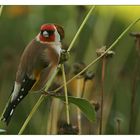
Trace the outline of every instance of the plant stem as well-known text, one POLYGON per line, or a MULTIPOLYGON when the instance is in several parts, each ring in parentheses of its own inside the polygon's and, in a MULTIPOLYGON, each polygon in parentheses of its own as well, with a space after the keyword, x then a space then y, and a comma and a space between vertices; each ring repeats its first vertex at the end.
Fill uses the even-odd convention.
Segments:
POLYGON ((101 84, 101 107, 100 120, 100 126, 99 133, 101 136, 102 132, 102 125, 103 117, 103 113, 104 99, 104 85, 105 71, 106 59, 105 55, 102 59, 102 71, 101 84))
POLYGON ((119 135, 121 132, 121 120, 119 118, 117 121, 116 119, 116 124, 117 134, 119 135))
POLYGON ((82 129, 81 118, 81 112, 79 108, 77 108, 77 119, 78 123, 79 135, 83 134, 82 133, 82 129))
POLYGON ((129 130, 129 134, 134 134, 135 132, 135 128, 137 116, 136 118, 137 115, 137 111, 138 113, 136 103, 136 98, 137 94, 136 93, 137 83, 137 79, 139 72, 139 70, 140 66, 139 68, 140 62, 139 64, 140 60, 140 49, 139 51, 140 45, 140 38, 139 33, 131 33, 131 36, 135 37, 135 42, 136 40, 135 45, 136 49, 136 53, 135 57, 136 56, 134 69, 133 74, 132 81, 132 85, 131 100, 130 115, 129 130))
POLYGON ((73 45, 75 42, 80 33, 84 26, 90 16, 92 12, 95 8, 95 6, 92 6, 85 18, 80 26, 73 39, 70 45, 69 46, 68 51, 70 51, 72 49, 73 45))
POLYGON ((49 115, 47 123, 47 127, 46 134, 50 135, 51 134, 52 126, 52 122, 53 116, 52 118, 53 106, 53 100, 51 103, 49 115))
MULTIPOLYGON (((44 100, 45 96, 41 95, 39 99, 31 111, 24 123, 18 134, 19 135, 21 135, 25 129, 27 125, 31 119, 33 115, 39 106, 42 102, 44 100)), ((55 69, 55 71, 52 75, 50 79, 49 79, 45 88, 45 92, 47 92, 49 88, 50 87, 52 82, 53 82, 53 80, 55 77, 58 71, 58 67, 56 71, 55 69)))
MULTIPOLYGON (((81 82, 83 78, 77 78, 77 97, 81 98, 82 97, 82 94, 84 89, 83 87, 84 87, 85 82, 83 83, 83 85, 81 84, 81 82), (81 91, 81 85, 82 85, 82 91, 81 91)), ((79 108, 77 108, 77 123, 78 123, 79 135, 81 135, 82 134, 81 112, 79 108)), ((85 80, 84 80, 85 81, 85 80)))
MULTIPOLYGON (((112 44, 105 52, 94 60, 89 64, 80 72, 69 80, 68 80, 66 84, 68 84, 72 81, 79 76, 90 67, 98 61, 109 51, 115 47, 115 46, 122 38, 136 23, 140 20, 140 18, 137 19, 128 26, 121 34, 112 44)), ((61 86, 54 90, 54 92, 58 92, 62 87, 63 89, 64 84, 61 85, 61 86)))
POLYGON ((65 71, 63 63, 61 66, 63 79, 64 83, 64 90, 65 94, 66 108, 66 112, 67 124, 70 124, 70 118, 69 109, 68 96, 67 89, 66 80, 66 76, 65 71))
POLYGON ((134 75, 132 81, 132 85, 131 100, 131 104, 130 115, 129 130, 129 134, 134 134, 135 128, 134 129, 135 125, 135 123, 136 117, 135 119, 136 114, 136 110, 135 112, 136 106, 136 92, 137 82, 137 78, 139 71, 139 67, 138 69, 139 63, 138 64, 139 58, 137 58, 136 61, 134 69, 134 75))
POLYGON ((84 96, 85 89, 86 85, 86 81, 84 77, 84 79, 83 84, 81 97, 83 98, 84 96))
POLYGON ((0 17, 2 15, 2 11, 4 6, 2 5, 1 4, 0 11, 0 17))
POLYGON ((52 113, 51 111, 52 115, 51 129, 51 133, 52 135, 56 135, 58 132, 57 128, 59 127, 57 127, 60 116, 60 112, 61 104, 60 105, 61 101, 57 99, 53 99, 52 106, 52 113))

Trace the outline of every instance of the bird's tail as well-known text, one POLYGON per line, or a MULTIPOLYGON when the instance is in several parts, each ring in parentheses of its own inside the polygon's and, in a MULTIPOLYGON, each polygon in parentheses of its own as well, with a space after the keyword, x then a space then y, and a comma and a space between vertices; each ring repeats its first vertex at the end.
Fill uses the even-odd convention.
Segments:
POLYGON ((2 115, 1 120, 3 121, 8 125, 10 121, 12 116, 15 109, 15 105, 13 103, 9 102, 5 109, 3 114, 2 115))
POLYGON ((12 100, 11 101, 12 96, 10 99, 7 105, 6 106, 1 118, 2 122, 3 121, 8 125, 10 121, 16 107, 23 99, 28 93, 29 91, 32 87, 35 82, 35 80, 29 79, 26 75, 23 82, 24 83, 22 83, 20 88, 18 92, 16 97, 12 100))

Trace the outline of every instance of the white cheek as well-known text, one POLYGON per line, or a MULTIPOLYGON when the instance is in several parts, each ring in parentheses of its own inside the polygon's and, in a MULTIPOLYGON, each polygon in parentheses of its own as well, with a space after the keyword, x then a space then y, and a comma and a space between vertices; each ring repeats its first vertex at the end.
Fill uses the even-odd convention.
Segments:
POLYGON ((55 42, 60 42, 60 36, 55 26, 55 33, 54 31, 55 37, 55 42))
POLYGON ((62 50, 61 47, 61 45, 58 45, 56 48, 57 53, 60 55, 62 50))

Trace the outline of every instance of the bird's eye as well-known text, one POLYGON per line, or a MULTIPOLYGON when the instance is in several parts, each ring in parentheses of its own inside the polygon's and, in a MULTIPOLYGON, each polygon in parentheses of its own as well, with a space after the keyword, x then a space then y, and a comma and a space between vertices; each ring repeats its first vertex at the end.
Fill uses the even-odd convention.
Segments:
POLYGON ((43 31, 43 33, 42 33, 44 37, 49 37, 49 33, 47 31, 43 31))

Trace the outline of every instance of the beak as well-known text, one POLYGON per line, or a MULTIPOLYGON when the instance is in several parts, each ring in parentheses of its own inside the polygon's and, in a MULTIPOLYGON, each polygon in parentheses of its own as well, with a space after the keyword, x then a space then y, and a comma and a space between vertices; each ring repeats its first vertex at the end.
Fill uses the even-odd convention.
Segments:
POLYGON ((49 37, 49 35, 47 31, 43 31, 43 36, 45 37, 49 37))

